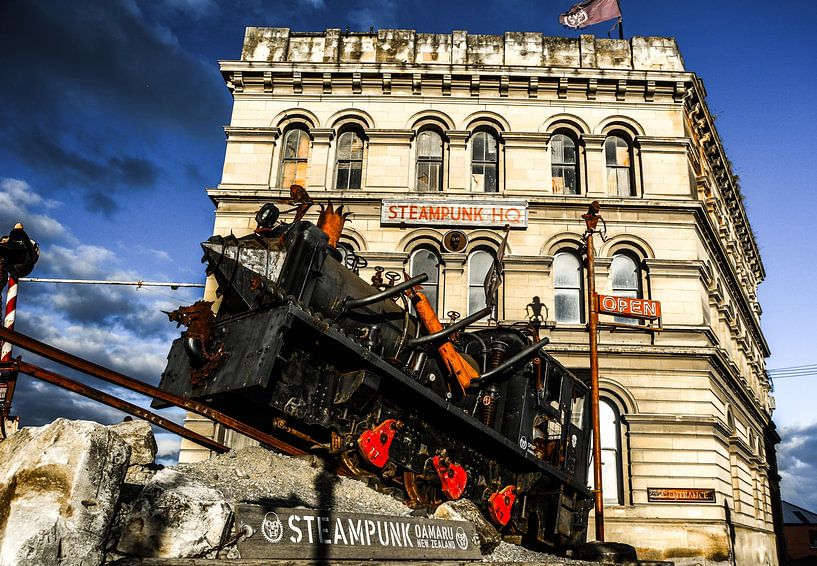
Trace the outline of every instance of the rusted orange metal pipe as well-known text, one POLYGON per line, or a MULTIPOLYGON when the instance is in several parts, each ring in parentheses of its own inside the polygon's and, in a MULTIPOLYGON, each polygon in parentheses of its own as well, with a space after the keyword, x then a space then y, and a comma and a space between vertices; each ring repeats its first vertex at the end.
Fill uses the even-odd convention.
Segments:
POLYGON ((0 328, 0 340, 7 341, 21 348, 76 370, 100 379, 166 402, 206 417, 224 426, 287 454, 294 455, 302 455, 307 453, 272 436, 205 405, 189 399, 172 394, 104 367, 78 357, 19 333, 0 328))
MULTIPOLYGON (((457 398, 461 398, 473 380, 479 377, 479 373, 464 360, 455 349, 451 342, 447 340, 438 345, 437 350, 448 372, 454 379, 457 388, 450 392, 457 398)), ((421 292, 414 290, 411 294, 411 299, 418 316, 427 333, 432 334, 438 332, 443 328, 432 306, 425 295, 421 292)))

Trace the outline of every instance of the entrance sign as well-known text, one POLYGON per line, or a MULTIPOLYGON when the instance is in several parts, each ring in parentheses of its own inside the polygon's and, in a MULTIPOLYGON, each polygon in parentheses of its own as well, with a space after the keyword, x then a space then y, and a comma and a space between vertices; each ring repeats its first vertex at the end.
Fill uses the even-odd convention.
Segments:
POLYGON ((637 298, 602 295, 598 295, 598 312, 601 314, 609 314, 628 317, 651 320, 660 318, 661 314, 661 306, 659 301, 648 300, 637 298))
POLYGON ((527 201, 479 201, 437 200, 425 199, 423 200, 383 200, 381 207, 381 224, 398 224, 483 227, 503 227, 508 224, 513 228, 525 228, 528 224, 527 201))
POLYGON ((320 511, 306 509, 240 504, 237 509, 236 529, 245 534, 237 544, 242 559, 311 559, 322 561, 337 559, 363 560, 367 559, 388 560, 410 559, 431 560, 466 560, 481 559, 479 540, 474 525, 469 522, 418 518, 413 517, 320 511))
POLYGON ((649 502, 670 502, 693 503, 715 503, 715 489, 697 489, 691 488, 687 489, 673 488, 647 488, 649 502))

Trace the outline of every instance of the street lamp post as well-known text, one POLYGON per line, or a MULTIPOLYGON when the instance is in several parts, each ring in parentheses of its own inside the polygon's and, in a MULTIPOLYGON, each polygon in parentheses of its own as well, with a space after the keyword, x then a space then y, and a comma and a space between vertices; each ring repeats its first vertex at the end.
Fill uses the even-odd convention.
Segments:
POLYGON ((595 535, 597 541, 604 541, 604 525, 603 508, 601 446, 599 414, 599 384, 597 335, 598 321, 597 298, 595 288, 595 281, 593 235, 596 231, 598 221, 602 218, 599 214, 600 208, 598 201, 593 201, 587 213, 582 216, 586 223, 586 230, 583 237, 586 247, 589 314, 588 330, 589 334, 591 385, 591 410, 593 445, 593 459, 595 515, 595 535))

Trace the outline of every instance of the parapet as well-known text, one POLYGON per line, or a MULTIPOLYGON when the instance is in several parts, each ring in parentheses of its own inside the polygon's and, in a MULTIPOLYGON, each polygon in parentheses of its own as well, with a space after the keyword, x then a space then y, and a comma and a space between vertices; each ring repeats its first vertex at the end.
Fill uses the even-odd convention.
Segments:
POLYGON ((291 32, 289 28, 247 27, 240 60, 250 62, 299 63, 498 66, 557 67, 654 71, 684 71, 684 63, 674 38, 656 37, 634 37, 628 40, 597 38, 591 35, 583 35, 578 38, 555 37, 533 32, 508 32, 503 35, 472 35, 464 31, 455 31, 451 34, 432 34, 418 33, 414 30, 385 29, 370 33, 344 32, 337 28, 315 33, 291 32))

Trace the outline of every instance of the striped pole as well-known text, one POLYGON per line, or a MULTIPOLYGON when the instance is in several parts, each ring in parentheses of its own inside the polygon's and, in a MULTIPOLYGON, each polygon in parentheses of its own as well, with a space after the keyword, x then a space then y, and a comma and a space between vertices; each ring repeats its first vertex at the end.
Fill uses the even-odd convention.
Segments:
MULTIPOLYGON (((0 380, 0 439, 5 438, 16 429, 14 416, 10 418, 11 405, 17 378, 16 370, 4 374, 0 380), (12 429, 8 430, 7 425, 11 425, 12 429)), ((5 316, 3 322, 3 327, 9 330, 13 330, 16 312, 17 290, 17 279, 9 275, 6 301, 5 316)), ((11 342, 0 342, 0 363, 12 361, 11 354, 12 346, 11 342)))
MULTIPOLYGON (((16 313, 17 291, 17 279, 9 275, 6 299, 5 315, 3 323, 3 327, 13 332, 16 313)), ((12 345, 8 342, 4 342, 0 351, 0 362, 10 362, 12 345)))

